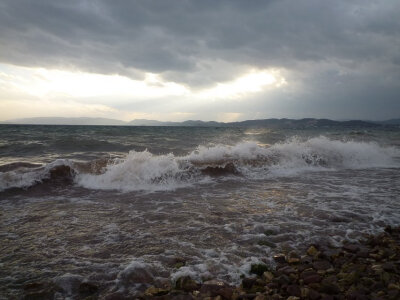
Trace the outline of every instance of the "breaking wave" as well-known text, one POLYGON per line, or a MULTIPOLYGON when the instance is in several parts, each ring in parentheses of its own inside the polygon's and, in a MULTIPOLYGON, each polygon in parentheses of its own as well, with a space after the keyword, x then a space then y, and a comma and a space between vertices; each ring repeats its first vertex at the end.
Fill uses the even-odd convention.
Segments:
POLYGON ((176 156, 172 154, 160 155, 154 155, 146 150, 141 152, 131 151, 122 159, 101 159, 86 163, 78 163, 67 160, 58 160, 39 168, 24 166, 13 169, 9 167, 0 167, 0 190, 12 188, 26 188, 42 182, 71 183, 90 189, 110 189, 123 191, 146 190, 154 191, 161 190, 169 190, 204 182, 209 182, 212 177, 227 177, 232 178, 236 176, 254 179, 259 179, 280 176, 292 176, 303 172, 312 171, 369 168, 384 167, 382 168, 399 167, 398 159, 400 155, 399 149, 392 147, 383 147, 373 142, 361 142, 333 140, 322 136, 304 140, 300 138, 295 137, 284 142, 266 146, 262 146, 254 142, 243 142, 233 146, 219 145, 210 147, 200 146, 192 152, 185 156, 176 156))

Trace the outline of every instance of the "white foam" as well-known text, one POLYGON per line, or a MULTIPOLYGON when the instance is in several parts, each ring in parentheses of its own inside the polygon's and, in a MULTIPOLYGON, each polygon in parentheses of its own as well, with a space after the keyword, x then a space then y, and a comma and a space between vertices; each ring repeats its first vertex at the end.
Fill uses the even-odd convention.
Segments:
MULTIPOLYGON (((218 166, 223 167, 228 163, 233 163, 238 171, 244 176, 238 180, 245 178, 258 179, 280 176, 290 176, 309 171, 368 168, 385 167, 399 167, 399 163, 395 161, 400 155, 399 149, 392 147, 383 147, 374 142, 362 142, 334 140, 321 136, 307 139, 295 137, 283 142, 274 144, 270 146, 262 146, 256 142, 242 142, 233 146, 221 145, 210 147, 200 146, 192 152, 185 156, 174 156, 173 154, 155 155, 146 150, 141 152, 130 151, 125 158, 115 160, 107 165, 102 174, 96 174, 78 173, 74 180, 78 185, 92 189, 120 190, 124 192, 141 190, 146 191, 161 191, 172 190, 203 182, 209 182, 209 177, 201 174, 200 169, 209 166, 218 166)), ((69 160, 58 160, 42 168, 31 170, 19 170, 0 173, 0 191, 11 187, 26 188, 39 182, 48 177, 51 169, 59 165, 73 166, 69 160)))
POLYGON ((187 182, 180 180, 180 175, 184 174, 185 168, 181 167, 173 154, 155 156, 146 150, 142 152, 130 151, 126 158, 121 160, 116 161, 112 164, 107 166, 105 171, 102 175, 84 174, 77 175, 76 182, 84 187, 98 189, 115 189, 123 191, 146 190, 150 190, 154 191, 161 190, 171 190, 180 187, 186 186, 187 182))

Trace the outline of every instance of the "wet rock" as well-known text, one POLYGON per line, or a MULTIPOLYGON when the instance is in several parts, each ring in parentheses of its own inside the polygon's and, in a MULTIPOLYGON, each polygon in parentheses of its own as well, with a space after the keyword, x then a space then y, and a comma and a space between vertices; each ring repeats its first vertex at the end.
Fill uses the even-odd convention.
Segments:
POLYGON ((352 291, 348 293, 347 292, 346 299, 353 300, 366 300, 368 299, 367 295, 366 295, 363 293, 356 290, 357 291, 352 291))
POLYGON ((306 269, 308 270, 304 270, 300 275, 300 278, 304 279, 310 276, 318 275, 316 271, 315 273, 315 271, 311 269, 306 269))
POLYGON ((334 300, 334 297, 330 295, 325 295, 323 294, 320 299, 321 300, 334 300))
POLYGON ((289 266, 284 266, 286 267, 283 267, 279 269, 278 270, 279 273, 282 273, 288 275, 292 273, 296 273, 297 271, 293 268, 289 266))
POLYGON ((389 262, 385 262, 387 263, 382 264, 383 271, 384 270, 388 272, 394 272, 396 271, 396 267, 393 263, 389 262))
POLYGON ((222 281, 218 280, 212 280, 204 282, 199 291, 202 296, 206 296, 213 297, 220 296, 225 299, 231 299, 231 298, 233 294, 233 288, 226 283, 222 281))
POLYGON ((71 295, 76 294, 79 292, 79 288, 83 280, 83 277, 78 275, 68 274, 66 274, 55 278, 54 281, 55 287, 56 285, 59 290, 62 290, 64 294, 71 295))
POLYGON ((93 283, 88 282, 84 282, 80 284, 79 289, 79 294, 83 297, 87 297, 97 293, 99 289, 98 286, 93 283))
POLYGON ((255 274, 259 276, 262 276, 263 273, 269 270, 269 268, 264 264, 252 264, 251 266, 250 273, 255 274))
POLYGON ((400 284, 397 284, 391 283, 388 285, 388 289, 395 289, 400 290, 400 284))
POLYGON ((307 256, 305 255, 300 258, 300 262, 303 264, 312 264, 313 260, 310 256, 307 256))
POLYGON ((274 255, 273 258, 275 262, 280 263, 282 264, 286 262, 286 258, 284 254, 276 254, 278 255, 274 255))
POLYGON ((356 244, 344 244, 342 248, 347 251, 352 253, 356 253, 359 249, 359 246, 356 244))
POLYGON ((310 289, 308 294, 308 298, 311 300, 316 300, 320 299, 321 295, 320 293, 313 289, 310 289))
POLYGON ((56 290, 52 285, 48 286, 46 284, 42 284, 42 283, 36 285, 35 283, 31 286, 30 286, 25 289, 25 293, 23 297, 24 300, 36 300, 49 299, 53 299, 55 294, 56 290))
POLYGON ((304 284, 308 285, 309 284, 317 283, 321 282, 322 278, 321 276, 317 274, 318 275, 312 275, 308 276, 303 279, 304 283, 304 284))
POLYGON ((264 272, 262 277, 265 281, 267 283, 273 282, 272 281, 274 277, 274 276, 271 272, 267 271, 268 272, 264 272))
MULTIPOLYGON (((192 295, 188 294, 178 294, 176 295, 172 295, 170 299, 173 300, 191 300, 195 298, 192 295)), ((160 299, 158 296, 157 299, 160 299)))
POLYGON ((198 289, 199 286, 196 281, 195 281, 189 276, 185 276, 177 279, 175 286, 175 288, 179 290, 183 290, 187 292, 190 292, 198 289))
POLYGON ((270 248, 276 248, 276 244, 267 240, 261 240, 257 242, 259 243, 258 244, 261 246, 266 246, 270 248))
POLYGON ((170 290, 169 289, 157 288, 153 286, 152 286, 148 288, 147 288, 144 294, 146 295, 153 296, 160 296, 168 294, 170 290))
POLYGON ((299 258, 291 257, 292 258, 288 258, 287 261, 289 264, 296 264, 300 262, 300 259, 299 258))
POLYGON ((286 285, 290 283, 291 283, 291 279, 286 275, 282 274, 284 275, 280 275, 280 276, 275 278, 274 281, 275 282, 281 285, 286 285))
POLYGON ((255 283, 256 283, 257 279, 255 278, 244 278, 242 281, 242 285, 243 289, 250 290, 255 283))
POLYGON ((334 283, 325 281, 324 280, 321 284, 320 288, 320 292, 328 294, 333 295, 339 294, 341 292, 339 286, 334 283))
POLYGON ((201 170, 202 173, 206 175, 213 176, 221 176, 233 174, 233 175, 237 175, 240 173, 239 172, 235 166, 231 161, 224 166, 209 166, 201 170))
POLYGON ((148 269, 144 267, 139 265, 134 265, 128 267, 119 274, 119 278, 125 285, 129 285, 137 283, 141 283, 146 284, 152 283, 154 279, 153 276, 148 269))
POLYGON ((315 246, 310 246, 307 251, 307 254, 313 257, 317 255, 318 253, 318 251, 315 246))
POLYGON ((286 291, 288 294, 288 295, 292 296, 301 297, 301 290, 299 285, 293 284, 292 285, 288 285, 286 289, 286 291))
POLYGON ((118 292, 116 292, 105 296, 104 300, 128 300, 132 299, 132 297, 122 294, 124 293, 118 292))
POLYGON ((240 295, 238 298, 238 300, 252 300, 256 298, 257 294, 242 294, 244 295, 240 295))
POLYGON ((326 270, 332 267, 332 266, 329 261, 323 260, 319 261, 315 261, 313 264, 313 267, 317 270, 326 270))
POLYGON ((387 233, 392 234, 393 232, 393 228, 389 225, 385 227, 384 231, 387 233))

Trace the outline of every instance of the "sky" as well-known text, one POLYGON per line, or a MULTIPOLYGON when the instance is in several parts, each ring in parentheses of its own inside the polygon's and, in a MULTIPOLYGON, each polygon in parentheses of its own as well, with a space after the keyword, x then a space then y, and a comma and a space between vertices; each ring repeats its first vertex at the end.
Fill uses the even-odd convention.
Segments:
POLYGON ((38 117, 103 117, 129 121, 135 119, 154 119, 164 121, 200 120, 235 121, 250 119, 315 117, 341 120, 350 119, 381 120, 400 117, 400 0, 337 0, 333 1, 313 0, 175 0, 107 1, 1 0, 0 5, 0 121, 19 118, 38 117))

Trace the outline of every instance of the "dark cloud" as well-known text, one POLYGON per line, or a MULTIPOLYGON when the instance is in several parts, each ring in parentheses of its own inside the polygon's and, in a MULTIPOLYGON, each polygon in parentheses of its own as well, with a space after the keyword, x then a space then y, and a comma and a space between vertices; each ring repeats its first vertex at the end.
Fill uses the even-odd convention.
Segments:
MULTIPOLYGON (((322 114, 327 110, 337 113, 345 111, 346 103, 365 103, 374 110, 384 98, 390 111, 398 107, 398 87, 400 83, 400 4, 399 0, 374 1, 358 0, 350 1, 290 0, 250 1, 229 0, 213 1, 190 1, 186 0, 164 1, 149 0, 145 1, 25 1, 5 0, 0 3, 0 61, 19 65, 77 69, 108 74, 120 74, 140 79, 145 71, 159 73, 167 79, 187 84, 193 87, 203 87, 218 82, 231 80, 251 68, 280 68, 291 74, 291 83, 303 87, 303 92, 298 91, 297 97, 302 97, 303 105, 308 104, 322 114)), ((364 111, 360 117, 368 115, 364 111)))

